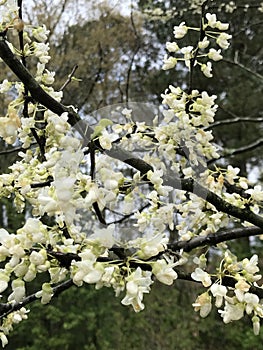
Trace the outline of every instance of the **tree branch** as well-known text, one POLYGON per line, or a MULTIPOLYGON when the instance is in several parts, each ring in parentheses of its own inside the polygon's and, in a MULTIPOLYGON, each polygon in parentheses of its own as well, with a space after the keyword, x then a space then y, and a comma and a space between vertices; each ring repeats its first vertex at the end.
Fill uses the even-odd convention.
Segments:
MULTIPOLYGON (((29 304, 37 300, 36 293, 33 294, 28 296, 23 299, 22 301, 14 303, 1 303, 0 306, 0 319, 2 319, 12 312, 17 311, 29 304)), ((70 279, 54 287, 53 288, 53 297, 56 297, 64 291, 68 289, 72 286, 74 285, 73 281, 70 279)))
POLYGON ((73 77, 74 77, 74 74, 78 67, 78 65, 75 65, 72 70, 70 74, 69 74, 67 79, 64 83, 59 90, 62 91, 66 88, 67 85, 71 82, 73 77))
MULTIPOLYGON (((193 282, 199 284, 201 284, 201 282, 198 282, 192 279, 191 274, 187 274, 179 270, 175 269, 176 273, 177 271, 178 279, 193 282)), ((237 283, 237 280, 232 277, 227 277, 227 276, 222 278, 222 285, 226 286, 227 287, 234 288, 236 283, 237 283)), ((249 291, 254 294, 256 294, 259 298, 263 298, 263 289, 251 285, 249 291)), ((215 283, 217 280, 217 278, 212 278, 212 282, 215 283)))
POLYGON ((249 73, 249 74, 253 75, 258 78, 258 79, 263 80, 263 76, 260 74, 254 71, 253 71, 242 64, 238 62, 235 59, 234 61, 226 59, 222 59, 222 61, 223 61, 230 64, 237 66, 242 69, 249 73))
POLYGON ((255 149, 263 145, 263 138, 261 138, 245 146, 243 146, 239 148, 231 150, 227 150, 219 157, 215 159, 210 160, 208 163, 209 164, 213 163, 218 160, 224 158, 229 157, 243 153, 254 150, 255 149))
POLYGON ((0 56, 2 59, 9 67, 14 73, 24 84, 28 89, 33 99, 41 104, 50 110, 54 113, 60 115, 68 111, 70 125, 75 125, 80 119, 77 113, 76 113, 70 108, 66 107, 57 101, 48 94, 42 88, 30 73, 23 65, 14 55, 6 42, 3 37, 0 37, 0 56))
POLYGON ((263 229, 256 227, 241 227, 243 228, 238 228, 225 231, 219 231, 215 233, 204 236, 199 236, 195 237, 188 241, 178 241, 174 243, 169 244, 168 247, 174 251, 178 251, 178 250, 182 249, 186 252, 189 252, 196 248, 205 246, 209 245, 210 246, 220 243, 241 238, 259 235, 263 234, 263 229))

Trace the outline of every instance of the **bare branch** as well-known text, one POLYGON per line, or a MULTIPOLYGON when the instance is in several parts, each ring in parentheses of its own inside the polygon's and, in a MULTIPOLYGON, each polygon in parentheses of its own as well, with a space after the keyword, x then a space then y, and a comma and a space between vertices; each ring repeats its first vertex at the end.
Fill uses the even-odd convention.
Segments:
MULTIPOLYGON (((21 301, 13 304, 9 303, 4 303, 0 304, 0 319, 2 319, 12 312, 19 310, 29 304, 37 300, 36 293, 33 294, 28 296, 21 301)), ((72 286, 74 285, 73 281, 70 279, 54 287, 53 288, 53 297, 56 297, 64 291, 68 289, 72 286)))
POLYGON ((257 118, 241 117, 234 117, 236 118, 222 120, 214 122, 204 129, 207 130, 220 126, 228 125, 229 124, 233 124, 241 122, 254 123, 259 123, 263 122, 263 118, 261 117, 257 118))
POLYGON ((79 65, 75 65, 72 70, 70 74, 69 74, 67 79, 64 84, 63 84, 59 90, 62 91, 66 88, 67 85, 71 82, 75 72, 77 70, 78 66, 79 65))
POLYGON ((261 138, 245 146, 243 146, 239 148, 231 150, 228 150, 226 149, 221 156, 211 161, 209 161, 209 165, 210 164, 223 158, 229 157, 243 153, 254 150, 255 149, 262 146, 263 144, 263 138, 261 138))
POLYGON ((180 241, 172 243, 167 246, 174 251, 182 249, 186 252, 189 252, 198 247, 208 246, 213 246, 219 243, 225 242, 231 240, 239 239, 241 238, 255 236, 263 234, 263 229, 256 227, 241 227, 243 228, 238 228, 225 231, 219 231, 216 233, 210 234, 206 236, 201 236, 195 237, 188 241, 180 241))
POLYGON ((223 59, 221 60, 223 61, 230 64, 237 66, 250 74, 255 76, 256 77, 261 80, 263 80, 263 76, 260 74, 248 68, 242 64, 240 63, 236 60, 232 61, 233 60, 223 59))

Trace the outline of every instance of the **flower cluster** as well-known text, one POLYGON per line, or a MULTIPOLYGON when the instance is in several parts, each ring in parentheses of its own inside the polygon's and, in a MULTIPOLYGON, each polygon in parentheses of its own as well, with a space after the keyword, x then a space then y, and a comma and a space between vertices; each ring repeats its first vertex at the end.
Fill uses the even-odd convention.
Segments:
POLYGON ((238 262, 236 257, 227 250, 220 265, 221 269, 215 277, 213 282, 211 276, 205 271, 199 267, 190 275, 194 280, 202 282, 203 286, 209 289, 198 297, 193 305, 196 311, 200 312, 201 317, 206 317, 210 312, 212 308, 212 297, 215 297, 215 306, 218 308, 225 307, 222 309, 218 309, 224 323, 228 323, 242 318, 245 313, 250 316, 253 324, 254 333, 258 336, 260 325, 260 318, 263 318, 263 307, 259 297, 254 293, 250 291, 253 286, 257 285, 256 282, 260 280, 262 276, 256 273, 259 271, 258 264, 258 259, 257 255, 252 256, 250 260, 246 258, 238 262), (222 284, 223 281, 226 277, 233 280, 234 287, 227 287, 222 284))
POLYGON ((208 160, 219 157, 216 148, 211 142, 213 139, 212 132, 202 129, 213 122, 217 106, 214 102, 216 98, 215 94, 210 97, 206 91, 201 92, 194 90, 189 94, 183 91, 181 88, 170 85, 168 90, 163 95, 163 104, 169 107, 163 112, 165 117, 164 119, 165 125, 161 125, 156 128, 156 137, 159 142, 159 150, 164 149, 164 145, 169 148, 166 151, 168 158, 175 159, 175 154, 179 152, 183 153, 190 162, 192 167, 202 163, 204 166, 205 158, 208 160))
MULTIPOLYGON (((44 304, 49 303, 55 293, 54 286, 69 279, 79 287, 86 283, 94 284, 96 289, 110 286, 117 296, 124 294, 120 303, 132 306, 136 313, 144 309, 143 298, 155 280, 170 286, 180 276, 177 267, 187 263, 189 256, 181 251, 172 252, 169 248, 172 233, 176 233, 179 245, 194 238, 202 238, 228 226, 230 217, 205 200, 205 194, 187 192, 180 187, 182 181, 198 181, 228 204, 240 208, 250 207, 255 214, 262 205, 263 193, 261 186, 250 186, 248 180, 238 176, 240 169, 229 166, 225 169, 206 170, 206 163, 219 157, 210 127, 217 111, 216 96, 190 87, 186 93, 182 88, 171 85, 161 96, 163 100, 161 116, 155 116, 149 126, 145 120, 134 121, 133 111, 125 107, 120 113, 124 123, 114 124, 110 119, 102 119, 82 143, 76 128, 72 131, 68 112, 58 115, 29 98, 25 101, 25 88, 22 82, 12 82, 5 79, 0 85, 0 93, 15 96, 7 109, 6 115, 0 117, 0 136, 8 144, 19 142, 22 148, 17 159, 9 168, 8 173, 0 175, 0 198, 14 198, 15 209, 20 212, 29 207, 25 224, 14 233, 0 228, 0 284, 1 302, 16 306, 26 299, 27 285, 40 274, 45 275, 45 281, 35 295, 44 304), (237 186, 238 192, 225 193, 229 186, 237 186), (169 176, 178 181, 178 186, 170 187, 169 176), (138 170, 146 162, 151 165, 142 173, 138 170), (115 143, 119 145, 122 153, 119 157, 115 143), (129 167, 133 162, 136 170, 132 172, 129 167), (129 228, 121 223, 129 219, 129 228), (49 225, 43 223, 47 216, 49 225)), ((257 256, 240 261, 222 246, 224 257, 216 274, 211 276, 206 270, 206 259, 203 255, 193 261, 199 265, 191 275, 192 279, 202 283, 207 291, 199 296, 193 305, 203 318, 211 311, 213 297, 225 324, 240 318, 246 313, 251 316, 255 333, 259 333, 259 319, 263 317, 262 305, 253 290, 259 280, 257 256), (230 278, 235 287, 225 287, 224 278, 230 278)), ((179 47, 178 42, 167 42, 166 47, 171 55, 164 58, 163 70, 172 68, 180 61, 184 61, 189 70, 198 65, 205 76, 211 77, 212 63, 222 59, 221 50, 228 49, 230 36, 226 32, 228 25, 217 20, 216 14, 207 13, 200 28, 190 28, 184 22, 173 28, 175 39, 181 39, 191 30, 200 31, 200 38, 196 46, 179 47), (213 39, 217 46, 211 48, 213 39)), ((20 22, 17 6, 9 6, 2 19, 1 30, 23 31, 24 43, 23 52, 10 45, 13 53, 29 61, 33 56, 36 61, 35 80, 58 104, 63 96, 63 92, 54 90, 52 86, 56 75, 45 67, 49 60, 48 30, 45 26, 34 27, 20 22)), ((27 317, 27 311, 23 308, 5 316, 0 329, 0 337, 3 347, 7 342, 6 336, 12 329, 12 325, 27 317)), ((200 6, 200 0, 191 4, 200 6)))
POLYGON ((230 46, 228 41, 232 36, 224 32, 230 27, 227 23, 223 23, 217 20, 216 14, 206 13, 206 23, 204 20, 201 28, 193 28, 189 27, 183 22, 174 27, 174 37, 178 40, 184 38, 189 30, 200 31, 200 38, 196 47, 191 45, 180 48, 177 42, 166 42, 166 48, 171 55, 165 55, 164 60, 163 69, 166 70, 174 68, 179 61, 184 61, 186 67, 190 70, 197 64, 199 65, 201 70, 206 77, 211 78, 212 76, 212 64, 211 61, 218 61, 222 59, 221 49, 225 50, 230 46), (214 40, 219 49, 212 48, 208 48, 213 40, 214 40), (204 58, 211 60, 209 61, 203 62, 204 58))

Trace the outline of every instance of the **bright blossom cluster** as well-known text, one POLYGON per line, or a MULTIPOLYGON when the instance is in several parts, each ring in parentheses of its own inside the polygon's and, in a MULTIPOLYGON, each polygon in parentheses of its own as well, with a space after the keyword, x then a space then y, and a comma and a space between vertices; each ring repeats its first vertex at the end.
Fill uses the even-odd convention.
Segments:
POLYGON ((193 28, 189 27, 183 22, 174 27, 174 37, 178 40, 184 38, 189 30, 199 31, 201 32, 199 41, 197 46, 195 47, 191 45, 180 48, 177 42, 167 42, 166 47, 171 56, 165 55, 162 69, 167 70, 175 67, 178 61, 183 61, 188 69, 192 69, 197 64, 199 65, 201 70, 206 77, 211 78, 212 76, 212 61, 217 61, 222 60, 221 49, 226 50, 229 46, 229 40, 232 36, 224 32, 230 27, 227 23, 223 23, 217 20, 216 14, 206 13, 206 22, 204 21, 201 28, 193 28), (213 48, 214 47, 209 48, 212 41, 216 42, 217 49, 213 48), (209 60, 203 63, 204 58, 209 60))
MULTIPOLYGON (((90 139, 85 145, 69 122, 69 116, 66 112, 59 116, 30 100, 27 105, 27 117, 23 115, 25 98, 23 83, 5 80, 0 85, 0 93, 8 95, 15 92, 15 97, 7 109, 7 115, 0 117, 0 136, 9 144, 20 143, 19 159, 11 165, 8 172, 0 175, 0 198, 13 198, 17 211, 22 212, 28 203, 31 209, 25 224, 14 233, 0 229, 0 293, 5 292, 9 295, 1 296, 1 302, 15 307, 25 300, 27 285, 43 272, 47 277, 41 288, 35 295, 44 304, 48 303, 54 295, 54 286, 68 279, 79 287, 85 283, 94 284, 97 290, 104 286, 113 288, 117 296, 122 295, 122 305, 131 305, 136 312, 144 309, 143 298, 155 280, 171 286, 180 273, 176 269, 188 263, 189 255, 181 251, 174 252, 168 249, 169 233, 176 230, 180 243, 216 232, 229 224, 229 217, 195 194, 167 185, 165 179, 170 173, 175 178, 186 180, 196 179, 227 201, 239 207, 244 205, 240 195, 224 194, 225 182, 243 189, 247 195, 245 203, 258 212, 263 196, 263 192, 260 186, 251 187, 246 179, 238 177, 238 169, 231 167, 213 172, 206 169, 206 161, 216 159, 219 155, 208 127, 213 123, 217 107, 215 103, 216 96, 203 91, 193 90, 186 92, 172 85, 163 93, 163 115, 154 119, 151 125, 133 120, 133 111, 127 108, 122 111, 123 123, 113 125, 108 119, 104 119, 95 127, 90 139), (128 155, 137 152, 143 161, 151 164, 152 168, 143 175, 138 171, 131 172, 123 163, 108 156, 117 142, 128 155), (131 218, 129 230, 114 216, 131 218), (99 146, 93 155, 90 141, 99 146), (44 148, 36 141, 35 132, 44 143, 44 148), (53 224, 44 223, 42 217, 48 217, 53 224)), ((202 282, 209 291, 199 296, 193 307, 204 317, 210 312, 212 295, 218 308, 225 304, 221 314, 225 323, 242 317, 245 312, 252 316, 255 333, 258 334, 259 320, 262 316, 261 305, 257 296, 249 290, 258 280, 257 257, 239 262, 225 250, 220 272, 214 277, 208 274, 201 263, 192 274, 192 279, 202 282), (226 275, 236 279, 235 288, 230 290, 222 284, 226 275)), ((173 68, 179 59, 183 59, 189 68, 194 57, 206 76, 211 76, 211 62, 201 63, 200 59, 207 58, 217 62, 222 58, 220 50, 228 48, 230 36, 224 32, 229 26, 218 21, 215 15, 208 13, 201 29, 205 35, 195 49, 191 46, 180 49, 177 43, 166 43, 169 53, 182 54, 184 58, 166 57, 163 69, 173 68), (212 37, 221 49, 208 49, 212 37)), ((35 79, 47 93, 57 101, 61 101, 64 92, 52 89, 55 76, 45 67, 49 60, 49 47, 46 41, 48 34, 47 27, 23 26, 25 42, 23 54, 26 59, 33 57, 37 60, 35 79)), ((3 347, 7 342, 6 336, 12 329, 12 325, 21 321, 27 317, 27 310, 22 308, 5 316, 0 329, 0 336, 3 347)), ((16 21, 18 12, 17 7, 9 6, 1 24, 1 30, 22 30, 16 21)), ((181 39, 191 28, 182 23, 174 29, 175 39, 181 39)), ((10 48, 19 57, 20 53, 10 44, 10 48)))
POLYGON ((253 255, 250 260, 246 258, 241 261, 237 261, 237 257, 227 250, 221 263, 221 268, 218 273, 213 279, 204 269, 197 267, 191 276, 195 280, 200 282, 209 290, 198 296, 194 304, 195 311, 199 311, 201 316, 202 317, 206 317, 210 312, 212 308, 212 297, 215 298, 215 306, 218 308, 224 307, 218 311, 226 324, 233 321, 241 319, 245 313, 251 317, 254 333, 258 336, 260 328, 260 318, 263 318, 263 306, 258 295, 257 295, 251 291, 251 287, 258 284, 255 283, 260 280, 262 276, 258 274, 259 270, 258 263, 258 255, 253 255), (227 287, 223 285, 224 278, 233 278, 234 287, 227 287))

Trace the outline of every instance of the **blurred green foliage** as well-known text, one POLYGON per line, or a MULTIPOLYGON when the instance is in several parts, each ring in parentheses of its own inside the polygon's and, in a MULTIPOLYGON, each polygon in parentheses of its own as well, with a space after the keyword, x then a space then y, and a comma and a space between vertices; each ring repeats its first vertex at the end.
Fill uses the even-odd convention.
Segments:
POLYGON ((262 349, 263 335, 254 336, 251 325, 247 319, 227 325, 223 324, 220 316, 215 309, 206 319, 202 319, 194 311, 191 305, 198 290, 193 283, 177 281, 172 288, 156 283, 151 293, 145 297, 145 310, 137 314, 130 308, 125 307, 120 304, 120 298, 115 298, 111 290, 104 288, 98 291, 92 286, 85 286, 81 288, 73 287, 65 292, 60 297, 53 300, 50 304, 45 306, 37 302, 32 305, 28 320, 24 321, 15 328, 9 339, 9 344, 5 349, 10 350, 109 350, 117 349, 122 350, 219 350, 223 348, 230 350, 258 350, 262 349))

